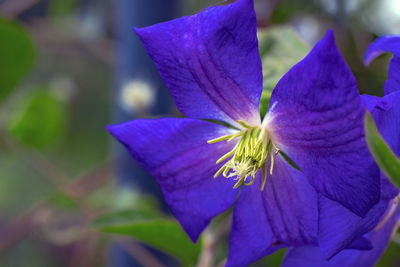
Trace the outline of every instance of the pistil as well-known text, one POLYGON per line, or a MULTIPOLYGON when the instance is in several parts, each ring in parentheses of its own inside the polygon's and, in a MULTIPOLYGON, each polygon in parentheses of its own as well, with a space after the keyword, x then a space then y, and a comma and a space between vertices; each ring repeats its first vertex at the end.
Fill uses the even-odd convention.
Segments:
POLYGON ((233 149, 221 157, 215 162, 217 164, 230 158, 215 174, 214 178, 218 177, 221 173, 225 178, 232 178, 237 181, 234 187, 235 189, 243 184, 249 186, 254 183, 256 174, 262 169, 262 177, 261 190, 263 190, 266 182, 266 163, 269 156, 270 158, 269 174, 272 175, 274 163, 274 154, 279 153, 279 149, 272 143, 270 136, 267 130, 258 126, 251 126, 242 121, 237 121, 245 128, 236 134, 222 136, 208 141, 208 143, 215 143, 223 141, 230 142, 238 137, 240 139, 233 149), (249 177, 251 181, 247 181, 249 177))

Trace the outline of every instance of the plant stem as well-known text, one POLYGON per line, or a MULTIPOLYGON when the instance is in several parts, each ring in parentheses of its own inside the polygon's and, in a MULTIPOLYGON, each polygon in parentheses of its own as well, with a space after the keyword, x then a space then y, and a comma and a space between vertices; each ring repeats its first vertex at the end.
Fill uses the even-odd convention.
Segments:
POLYGON ((210 267, 214 265, 215 259, 215 250, 218 243, 229 231, 231 227, 232 217, 233 216, 229 215, 217 226, 213 232, 210 226, 203 232, 202 237, 202 251, 199 258, 198 262, 197 267, 210 267))

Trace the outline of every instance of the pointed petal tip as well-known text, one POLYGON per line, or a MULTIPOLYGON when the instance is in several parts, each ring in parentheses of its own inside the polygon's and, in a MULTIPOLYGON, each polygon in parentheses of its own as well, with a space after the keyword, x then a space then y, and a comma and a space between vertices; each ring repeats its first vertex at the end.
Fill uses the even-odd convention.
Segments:
MULTIPOLYGON (((133 28, 133 31, 140 36, 145 32, 146 32, 148 28, 152 27, 153 25, 149 25, 151 26, 139 27, 134 26, 133 28)), ((153 24, 155 25, 157 24, 153 24)))
POLYGON ((336 43, 334 35, 334 31, 332 29, 328 29, 326 33, 323 38, 318 42, 321 43, 327 46, 332 46, 336 47, 336 43))
POLYGON ((329 29, 326 31, 325 38, 329 38, 333 39, 333 42, 335 38, 334 35, 334 31, 331 29, 329 29))
POLYGON ((250 7, 254 8, 254 0, 240 0, 235 3, 236 4, 241 4, 246 5, 250 7))
POLYGON ((193 244, 196 244, 198 241, 203 231, 208 225, 210 221, 210 220, 207 221, 200 224, 196 226, 192 224, 188 223, 183 223, 185 222, 185 218, 182 218, 179 214, 175 214, 174 211, 171 210, 172 213, 183 230, 189 238, 193 244))
POLYGON ((212 219, 210 219, 203 221, 197 225, 194 225, 194 224, 187 221, 188 218, 183 217, 171 210, 172 213, 177 220, 183 230, 189 238, 193 244, 197 244, 203 231, 209 224, 211 220, 212 219))
POLYGON ((188 236, 194 245, 195 244, 198 242, 201 232, 200 233, 196 233, 194 234, 187 231, 183 228, 185 231, 185 232, 188 236))
MULTIPOLYGON (((196 244, 198 241, 202 232, 204 229, 208 224, 208 222, 206 226, 198 228, 199 229, 192 229, 185 224, 183 224, 182 225, 181 220, 177 219, 177 221, 180 225, 183 230, 189 238, 193 244, 196 244)), ((174 215, 174 217, 178 218, 178 217, 174 215)))
POLYGON ((121 128, 122 128, 122 126, 130 122, 128 120, 128 122, 113 124, 107 125, 105 128, 109 133, 115 137, 119 133, 121 128))
POLYGON ((135 33, 139 34, 139 33, 141 29, 142 28, 139 28, 135 26, 132 28, 135 33))
POLYGON ((127 130, 130 124, 134 122, 135 121, 129 121, 121 123, 107 125, 105 128, 118 142, 125 143, 126 135, 128 131, 127 130))
MULTIPOLYGON (((331 57, 335 56, 336 58, 340 53, 340 57, 341 57, 341 53, 337 47, 335 39, 333 30, 332 29, 328 29, 325 34, 315 45, 312 49, 311 51, 314 51, 314 55, 315 53, 320 57, 331 57)), ((313 52, 311 52, 307 55, 313 54, 313 52)))
POLYGON ((120 123, 122 124, 118 124, 108 125, 105 127, 107 132, 114 138, 111 138, 115 140, 119 143, 123 145, 125 145, 126 140, 123 128, 121 126, 126 123, 120 123))
POLYGON ((142 41, 143 43, 143 38, 146 32, 147 28, 152 27, 153 26, 147 26, 149 27, 144 27, 140 28, 136 27, 133 27, 133 30, 136 34, 142 41))
POLYGON ((104 128, 112 135, 114 135, 115 129, 117 125, 108 125, 104 128))

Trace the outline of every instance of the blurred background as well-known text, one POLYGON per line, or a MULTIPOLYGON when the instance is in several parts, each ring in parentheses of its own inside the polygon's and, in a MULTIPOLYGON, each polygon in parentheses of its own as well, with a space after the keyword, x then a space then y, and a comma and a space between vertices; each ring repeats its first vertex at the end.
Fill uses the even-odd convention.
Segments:
MULTIPOLYGON (((163 202, 158 185, 124 151, 121 146, 111 139, 105 129, 106 125, 141 117, 180 116, 169 93, 133 31, 133 27, 141 27, 195 13, 211 5, 220 5, 235 1, 205 0, 0 0, 0 267, 89 266, 193 266, 199 257, 201 246, 213 245, 215 254, 212 265, 222 264, 228 248, 224 242, 216 243, 215 232, 206 232, 197 246, 191 244, 175 222, 168 219, 168 209, 163 202), (125 233, 129 238, 109 233, 125 233), (144 247, 141 242, 151 245, 144 247)), ((369 43, 378 36, 389 34, 400 34, 400 0, 256 0, 256 9, 260 31, 260 53, 263 59, 264 87, 262 112, 266 111, 270 93, 281 76, 294 64, 301 59, 329 28, 334 30, 338 45, 358 81, 361 93, 381 96, 390 57, 385 54, 367 67, 362 64, 363 55, 369 43)), ((378 266, 400 266, 400 238, 396 235, 378 266)), ((279 266, 284 252, 279 252, 253 265, 255 266, 279 266)), ((229 212, 216 220, 229 225, 229 212)), ((217 238, 225 240, 228 234, 227 226, 217 238)))

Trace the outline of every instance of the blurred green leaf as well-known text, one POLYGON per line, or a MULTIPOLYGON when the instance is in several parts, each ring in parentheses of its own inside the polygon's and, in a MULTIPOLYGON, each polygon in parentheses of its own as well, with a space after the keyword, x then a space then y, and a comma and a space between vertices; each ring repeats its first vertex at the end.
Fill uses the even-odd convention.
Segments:
POLYGON ((393 152, 383 139, 379 133, 372 117, 370 113, 367 111, 365 118, 364 124, 367 144, 375 160, 382 171, 399 189, 400 187, 400 161, 393 152))
POLYGON ((62 209, 76 209, 78 206, 78 204, 75 199, 74 199, 67 195, 63 193, 56 193, 50 197, 49 202, 52 205, 57 208, 62 209))
POLYGON ((53 15, 54 16, 61 16, 70 14, 76 10, 77 4, 77 0, 67 0, 69 1, 61 0, 51 0, 48 7, 49 9, 49 14, 53 15))
POLYGON ((284 249, 280 249, 273 253, 249 265, 249 267, 259 267, 263 266, 277 267, 281 266, 284 259, 285 254, 287 250, 285 247, 284 249))
POLYGON ((399 260, 400 250, 400 246, 398 243, 394 242, 390 242, 388 246, 379 260, 375 267, 386 267, 391 266, 393 267, 398 266, 399 260))
POLYGON ((18 139, 27 146, 38 148, 45 148, 61 135, 65 127, 66 117, 66 108, 62 102, 55 98, 49 90, 42 89, 34 93, 23 102, 17 111, 12 116, 9 120, 9 131, 12 136, 18 139))
POLYGON ((24 29, 16 23, 9 21, 0 18, 0 59, 1 57, 0 66, 0 101, 4 99, 21 80, 31 68, 33 64, 35 56, 35 50, 32 41, 24 29))
POLYGON ((176 221, 162 218, 157 218, 153 215, 149 217, 142 212, 132 211, 126 211, 104 216, 93 221, 91 225, 106 233, 118 234, 132 237, 142 242, 161 250, 174 256, 182 262, 186 266, 194 266, 200 253, 201 245, 201 241, 197 242, 197 244, 193 244, 181 227, 176 221))
POLYGON ((133 222, 141 221, 139 222, 156 219, 160 219, 162 215, 143 209, 145 210, 123 210, 104 215, 95 219, 95 220, 91 222, 90 226, 100 229, 104 229, 110 227, 118 226, 122 226, 130 224, 133 222))
POLYGON ((295 31, 290 27, 278 26, 276 27, 270 27, 264 30, 258 32, 259 46, 259 52, 262 60, 263 80, 263 93, 261 97, 260 108, 260 113, 263 118, 268 110, 268 106, 272 91, 280 79, 289 69, 303 58, 309 52, 310 47, 302 41, 295 31))
POLYGON ((285 248, 283 249, 281 249, 270 255, 266 257, 266 259, 268 263, 269 266, 281 266, 286 252, 288 250, 285 248))

